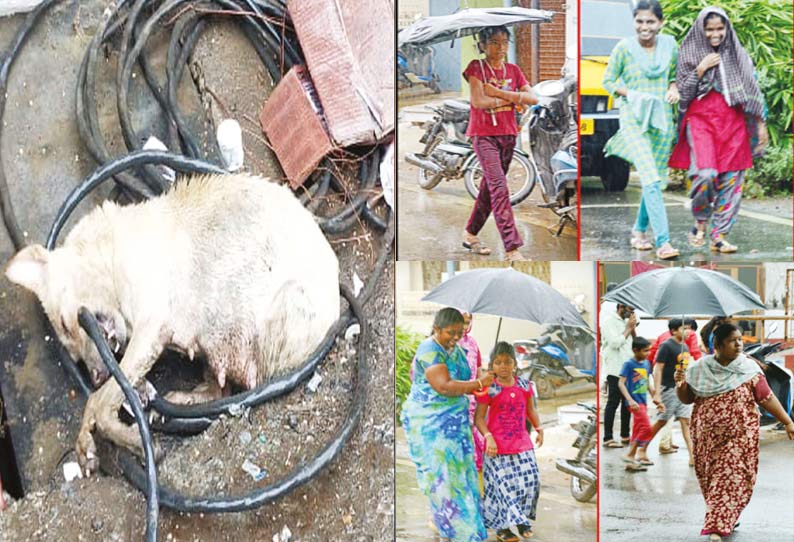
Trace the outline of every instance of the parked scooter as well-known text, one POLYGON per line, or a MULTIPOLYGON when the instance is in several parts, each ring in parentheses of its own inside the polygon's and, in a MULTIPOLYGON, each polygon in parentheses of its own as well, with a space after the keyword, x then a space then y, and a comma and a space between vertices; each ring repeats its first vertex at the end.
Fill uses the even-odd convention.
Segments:
MULTIPOLYGON (((745 350, 745 354, 754 358, 761 362, 764 367, 763 372, 772 391, 785 410, 790 416, 794 414, 794 375, 792 371, 767 358, 781 349, 782 342, 768 343, 764 342, 748 346, 745 350)), ((777 419, 770 413, 761 407, 762 416, 761 423, 766 424, 774 423, 777 419)))
POLYGON ((406 88, 421 85, 426 86, 435 93, 440 93, 441 89, 439 85, 439 77, 434 68, 434 53, 432 48, 428 46, 414 45, 405 44, 402 48, 398 49, 397 56, 398 78, 398 88, 406 88))
POLYGON ((595 374, 595 342, 591 331, 581 328, 565 329, 561 326, 547 326, 542 336, 536 340, 522 340, 513 342, 516 353, 519 373, 534 382, 537 388, 539 399, 549 399, 555 396, 558 388, 565 385, 583 381, 594 382, 595 374))
POLYGON ((578 502, 589 502, 595 495, 598 487, 596 466, 597 462, 595 442, 598 425, 595 406, 584 403, 576 403, 590 412, 587 418, 571 426, 579 433, 572 446, 579 449, 574 459, 557 459, 556 464, 557 469, 571 476, 571 494, 578 502))
POLYGON ((577 147, 578 139, 578 132, 574 127, 564 137, 559 150, 551 157, 551 165, 553 172, 553 183, 556 193, 554 200, 539 206, 552 209, 559 217, 555 235, 559 237, 567 224, 576 229, 577 219, 577 190, 576 183, 578 175, 577 147))

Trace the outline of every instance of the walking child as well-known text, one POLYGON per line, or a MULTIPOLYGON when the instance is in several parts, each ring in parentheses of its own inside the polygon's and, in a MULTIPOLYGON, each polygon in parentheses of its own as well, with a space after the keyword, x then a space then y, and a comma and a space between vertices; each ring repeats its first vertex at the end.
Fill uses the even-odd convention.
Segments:
POLYGON ((529 381, 515 376, 517 366, 513 346, 506 342, 498 342, 491 353, 491 368, 496 376, 487 393, 479 397, 475 417, 476 426, 486 439, 486 454, 483 467, 484 491, 483 517, 486 528, 496 529, 498 542, 518 542, 519 538, 509 529, 515 525, 523 539, 533 536, 531 522, 535 520, 540 485, 538 468, 526 421, 529 420, 537 432, 536 443, 539 448, 543 442, 543 430, 532 400, 533 393, 529 381))
POLYGON ((624 363, 620 373, 619 387, 633 415, 633 423, 630 448, 627 455, 622 458, 626 463, 626 470, 634 472, 647 470, 646 466, 654 463, 647 457, 647 447, 652 437, 652 433, 647 411, 647 403, 646 394, 650 391, 654 403, 660 412, 664 412, 664 405, 655 398, 654 389, 650 381, 651 369, 647 356, 650 350, 650 342, 642 337, 635 337, 632 342, 633 357, 624 363))

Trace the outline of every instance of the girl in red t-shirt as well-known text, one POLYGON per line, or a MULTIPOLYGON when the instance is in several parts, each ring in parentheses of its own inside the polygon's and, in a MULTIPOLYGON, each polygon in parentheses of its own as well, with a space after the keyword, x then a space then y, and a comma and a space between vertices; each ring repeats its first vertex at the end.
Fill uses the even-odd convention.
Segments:
POLYGON ((492 251, 483 245, 477 236, 492 212, 506 251, 506 260, 511 261, 524 259, 517 249, 524 244, 516 228, 506 178, 506 173, 512 160, 518 128, 515 116, 515 106, 536 104, 537 100, 529 84, 517 65, 503 62, 509 46, 509 32, 505 26, 486 28, 479 33, 479 50, 485 54, 485 60, 472 60, 463 73, 471 91, 471 109, 467 135, 471 137, 474 150, 482 167, 483 177, 477 199, 464 232, 463 246, 477 254, 488 255, 492 251))
POLYGON ((515 525, 522 537, 532 536, 531 521, 535 520, 540 485, 539 474, 532 443, 526 424, 528 418, 537 432, 536 443, 539 448, 543 441, 543 430, 532 400, 532 390, 529 381, 515 377, 516 364, 514 348, 508 342, 498 342, 491 354, 491 369, 495 374, 495 379, 485 394, 477 397, 478 404, 475 414, 475 424, 486 439, 486 455, 483 466, 484 493, 483 516, 486 528, 497 529, 497 541, 508 542, 519 542, 509 527, 515 525))

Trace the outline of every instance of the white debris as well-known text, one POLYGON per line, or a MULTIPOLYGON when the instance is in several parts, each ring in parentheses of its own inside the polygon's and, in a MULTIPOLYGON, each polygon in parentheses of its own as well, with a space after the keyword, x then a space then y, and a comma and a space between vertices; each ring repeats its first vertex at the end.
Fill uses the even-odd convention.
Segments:
POLYGON ((364 285, 358 275, 354 271, 353 280, 353 288, 355 296, 358 296, 364 285))
POLYGON ((394 161, 394 141, 387 148, 380 165, 380 181, 383 188, 383 192, 384 198, 391 209, 394 209, 394 161))
POLYGON ((64 476, 67 482, 70 482, 77 478, 83 479, 83 475, 80 467, 77 462, 68 462, 63 464, 63 470, 64 476))
POLYGON ((225 119, 219 125, 217 129, 217 141, 227 170, 233 172, 242 168, 244 160, 244 153, 241 128, 239 123, 233 119, 225 119))
POLYGON ((352 339, 360 334, 360 326, 357 322, 346 329, 345 336, 345 341, 351 341, 352 339))
POLYGON ((314 374, 308 383, 307 386, 310 392, 315 393, 319 386, 322 381, 322 377, 319 372, 315 372, 314 374))
POLYGON ((280 534, 281 542, 290 542, 291 538, 292 538, 292 534, 289 528, 285 525, 282 530, 280 534))
POLYGON ((259 481, 263 479, 267 475, 267 471, 261 468, 257 465, 252 462, 247 458, 242 465, 242 469, 252 477, 255 481, 259 481))
MULTIPOLYGON (((167 146, 155 136, 150 136, 144 145, 142 150, 151 150, 168 151, 167 146)), ((174 170, 164 165, 159 165, 157 167, 164 179, 170 183, 175 182, 175 174, 174 170)))

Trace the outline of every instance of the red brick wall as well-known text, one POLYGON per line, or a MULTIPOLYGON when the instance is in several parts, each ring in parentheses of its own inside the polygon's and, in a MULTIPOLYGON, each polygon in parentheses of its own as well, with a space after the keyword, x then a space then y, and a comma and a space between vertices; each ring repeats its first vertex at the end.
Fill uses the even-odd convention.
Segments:
MULTIPOLYGON (((555 12, 551 23, 545 23, 537 25, 518 25, 516 32, 516 47, 518 63, 521 68, 532 84, 549 79, 559 79, 565 60, 565 0, 539 0, 539 9, 555 12), (540 31, 540 74, 535 74, 532 69, 532 33, 540 31)), ((528 8, 532 8, 532 0, 516 0, 515 4, 528 8)))

